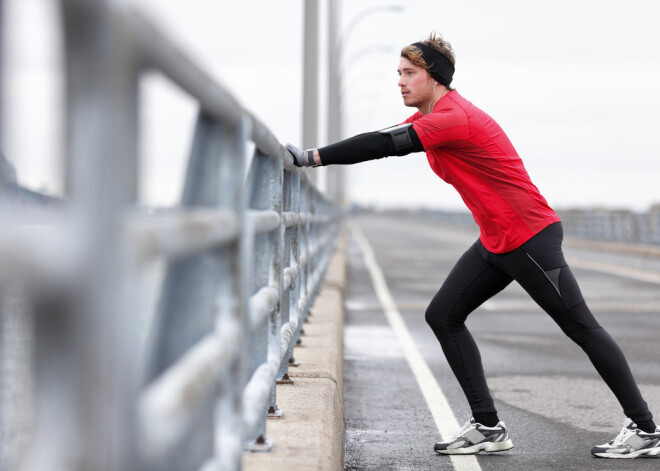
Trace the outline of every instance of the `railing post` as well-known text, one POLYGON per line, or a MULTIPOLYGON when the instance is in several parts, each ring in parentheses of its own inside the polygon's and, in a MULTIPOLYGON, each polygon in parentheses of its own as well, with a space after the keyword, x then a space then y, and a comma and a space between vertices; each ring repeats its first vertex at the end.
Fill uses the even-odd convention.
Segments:
POLYGON ((310 244, 311 242, 310 231, 313 215, 311 211, 311 194, 309 181, 306 179, 301 186, 301 200, 300 205, 301 213, 305 214, 306 218, 305 222, 302 226, 302 234, 300 235, 301 245, 300 249, 302 253, 301 256, 305 262, 301 275, 299 288, 300 294, 296 308, 296 315, 299 320, 297 335, 298 338, 304 319, 304 311, 310 291, 311 271, 312 261, 310 255, 310 244))
MULTIPOLYGON (((295 267, 298 271, 298 278, 294 280, 287 293, 283 293, 283 298, 285 302, 282 307, 285 322, 294 322, 298 323, 298 304, 300 273, 299 256, 298 252, 299 242, 299 230, 300 220, 297 224, 286 229, 285 236, 285 242, 284 261, 286 268, 295 267)), ((301 172, 297 170, 289 172, 285 172, 284 210, 296 214, 300 214, 300 176, 301 172)), ((292 384, 293 380, 288 375, 290 366, 299 366, 293 356, 293 349, 296 343, 296 337, 294 336, 285 353, 279 373, 277 382, 280 384, 292 384)))
MULTIPOLYGON (((290 231, 283 223, 281 229, 281 234, 283 242, 282 261, 282 270, 288 268, 290 263, 290 252, 291 248, 290 231)), ((289 212, 291 204, 291 172, 285 170, 283 176, 282 199, 282 208, 283 212, 289 212)), ((289 305, 290 301, 288 290, 285 293, 283 289, 280 292, 280 320, 279 331, 288 320, 285 314, 288 314, 290 307, 289 305)), ((286 356, 281 363, 276 380, 276 384, 293 384, 293 380, 288 377, 288 356, 286 356)), ((277 407, 276 400, 276 388, 272 387, 269 404, 268 413, 269 418, 274 418, 281 417, 282 413, 277 407)), ((282 358, 281 349, 278 354, 278 358, 282 358)))
MULTIPOLYGON (((242 345, 244 311, 246 303, 240 261, 242 252, 240 239, 220 249, 207 250, 194 255, 171 261, 168 265, 151 341, 151 352, 145 381, 153 381, 188 350, 210 332, 226 329, 236 333, 237 345, 242 345)), ((244 217, 242 190, 244 136, 241 126, 231 126, 208 116, 202 110, 198 117, 181 203, 182 207, 228 208, 234 210, 239 218, 244 217)), ((240 395, 230 382, 243 383, 240 365, 232 365, 229 370, 235 376, 222 383, 227 396, 216 405, 214 397, 218 390, 204 391, 206 399, 202 404, 195 404, 194 418, 188 428, 190 435, 186 438, 183 449, 168 450, 167 456, 161 456, 149 463, 149 469, 196 469, 217 451, 225 460, 237 462, 236 448, 229 445, 215 449, 214 432, 224 436, 226 431, 221 427, 216 431, 216 413, 235 426, 239 426, 238 411, 227 413, 236 403, 240 404, 240 395), (232 406, 228 408, 226 401, 230 401, 232 406)))
MULTIPOLYGON (((301 238, 300 220, 297 225, 291 228, 291 237, 292 243, 290 264, 297 267, 298 271, 298 277, 295 281, 295 284, 292 288, 290 294, 290 301, 289 320, 294 320, 299 322, 298 315, 298 303, 301 293, 301 280, 304 280, 301 274, 301 258, 300 254, 301 238)), ((301 194, 301 176, 302 172, 296 172, 292 177, 291 211, 300 214, 302 213, 301 194)))
MULTIPOLYGON (((221 266, 217 253, 200 253, 190 257, 171 261, 168 267, 161 295, 156 321, 152 333, 150 356, 146 374, 146 381, 152 381, 189 347, 214 328, 217 313, 214 306, 215 292, 219 285, 219 278, 221 266)), ((217 207, 220 203, 220 169, 222 157, 231 160, 233 156, 227 155, 225 139, 231 136, 219 122, 201 113, 198 116, 180 206, 189 208, 200 207, 217 207)))
POLYGON ((309 206, 308 210, 311 216, 310 221, 308 241, 308 249, 310 253, 309 260, 310 271, 308 273, 308 288, 306 294, 306 302, 302 310, 301 319, 302 317, 301 327, 310 314, 310 309, 315 292, 315 286, 314 284, 317 264, 321 247, 319 247, 320 238, 318 231, 319 223, 318 218, 319 214, 318 209, 317 193, 316 188, 310 185, 308 189, 309 206))
POLYGON ((221 471, 237 471, 241 468, 243 445, 243 427, 242 404, 243 388, 247 381, 246 371, 247 357, 246 333, 249 328, 249 319, 247 308, 249 266, 252 247, 247 236, 246 223, 246 205, 244 188, 245 146, 250 130, 249 121, 245 119, 228 142, 227 156, 221 160, 221 201, 223 205, 234 210, 239 217, 240 231, 241 236, 231 246, 226 248, 225 282, 218 294, 219 313, 216 329, 219 332, 229 328, 236 332, 235 342, 239 347, 238 361, 229 367, 229 376, 221 380, 215 419, 215 442, 218 466, 212 468, 221 471))
MULTIPOLYGON (((250 295, 268 285, 277 291, 279 300, 265 322, 257 326, 250 334, 249 356, 247 373, 250 378, 261 364, 272 361, 280 357, 281 334, 280 330, 282 324, 280 308, 282 296, 282 232, 279 226, 278 229, 265 234, 257 234, 254 238, 254 270, 250 295)), ((281 159, 265 154, 257 149, 255 151, 248 176, 248 188, 249 208, 255 210, 271 210, 277 212, 281 222, 282 206, 283 166, 281 159)), ((266 438, 266 417, 268 410, 268 405, 260 416, 256 429, 245 436, 246 448, 252 451, 269 450, 272 445, 266 438)), ((272 383, 269 403, 275 404, 275 382, 272 383)))
POLYGON ((137 65, 122 25, 108 2, 62 1, 66 56, 67 149, 66 154, 67 199, 73 217, 62 222, 76 246, 76 256, 66 281, 42 286, 35 290, 36 406, 36 438, 25 469, 54 471, 113 470, 134 468, 137 459, 136 420, 136 379, 132 363, 137 353, 134 320, 136 308, 131 292, 131 278, 124 235, 125 212, 135 201, 137 182, 137 65))

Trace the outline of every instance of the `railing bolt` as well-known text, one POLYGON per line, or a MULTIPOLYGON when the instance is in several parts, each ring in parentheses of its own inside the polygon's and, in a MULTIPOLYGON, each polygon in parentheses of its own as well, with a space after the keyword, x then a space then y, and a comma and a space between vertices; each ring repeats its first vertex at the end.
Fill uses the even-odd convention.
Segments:
POLYGON ((267 415, 267 419, 279 419, 283 417, 283 413, 282 410, 277 408, 277 405, 273 406, 271 404, 268 409, 267 415))
POLYGON ((285 373, 282 377, 281 379, 277 379, 276 382, 278 384, 294 384, 294 383, 293 379, 289 377, 288 373, 285 373))

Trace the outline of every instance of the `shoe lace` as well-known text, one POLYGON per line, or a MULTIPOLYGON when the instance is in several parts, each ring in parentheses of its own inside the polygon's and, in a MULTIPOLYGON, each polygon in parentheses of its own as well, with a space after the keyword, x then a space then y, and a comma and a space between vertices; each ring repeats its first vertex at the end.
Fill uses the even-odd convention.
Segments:
POLYGON ((473 424, 469 419, 458 431, 453 434, 452 439, 453 440, 454 440, 462 436, 464 432, 470 428, 473 424))
POLYGON ((611 442, 612 445, 618 445, 623 444, 626 438, 632 433, 633 433, 630 429, 625 426, 624 426, 619 433, 611 442))

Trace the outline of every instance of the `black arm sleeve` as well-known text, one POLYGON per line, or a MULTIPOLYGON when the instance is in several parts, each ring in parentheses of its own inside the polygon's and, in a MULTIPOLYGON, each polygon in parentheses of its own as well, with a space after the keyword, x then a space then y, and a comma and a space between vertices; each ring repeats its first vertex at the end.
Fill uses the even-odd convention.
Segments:
POLYGON ((333 164, 353 164, 370 160, 378 159, 389 156, 399 156, 406 155, 411 152, 420 152, 424 150, 420 141, 414 129, 410 127, 409 132, 413 146, 409 151, 397 152, 395 149, 392 136, 388 134, 382 134, 378 131, 360 134, 345 140, 318 149, 319 155, 323 166, 333 164))

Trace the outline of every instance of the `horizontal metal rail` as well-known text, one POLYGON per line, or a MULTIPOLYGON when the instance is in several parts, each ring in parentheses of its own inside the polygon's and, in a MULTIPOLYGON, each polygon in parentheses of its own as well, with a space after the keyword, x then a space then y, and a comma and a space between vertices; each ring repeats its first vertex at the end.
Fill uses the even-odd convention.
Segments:
POLYGON ((228 209, 214 210, 194 209, 186 211, 178 211, 174 213, 167 213, 153 217, 136 219, 130 227, 131 235, 138 256, 143 259, 148 259, 159 256, 164 256, 172 258, 181 257, 212 248, 220 247, 236 240, 241 235, 240 220, 234 212, 228 209))

